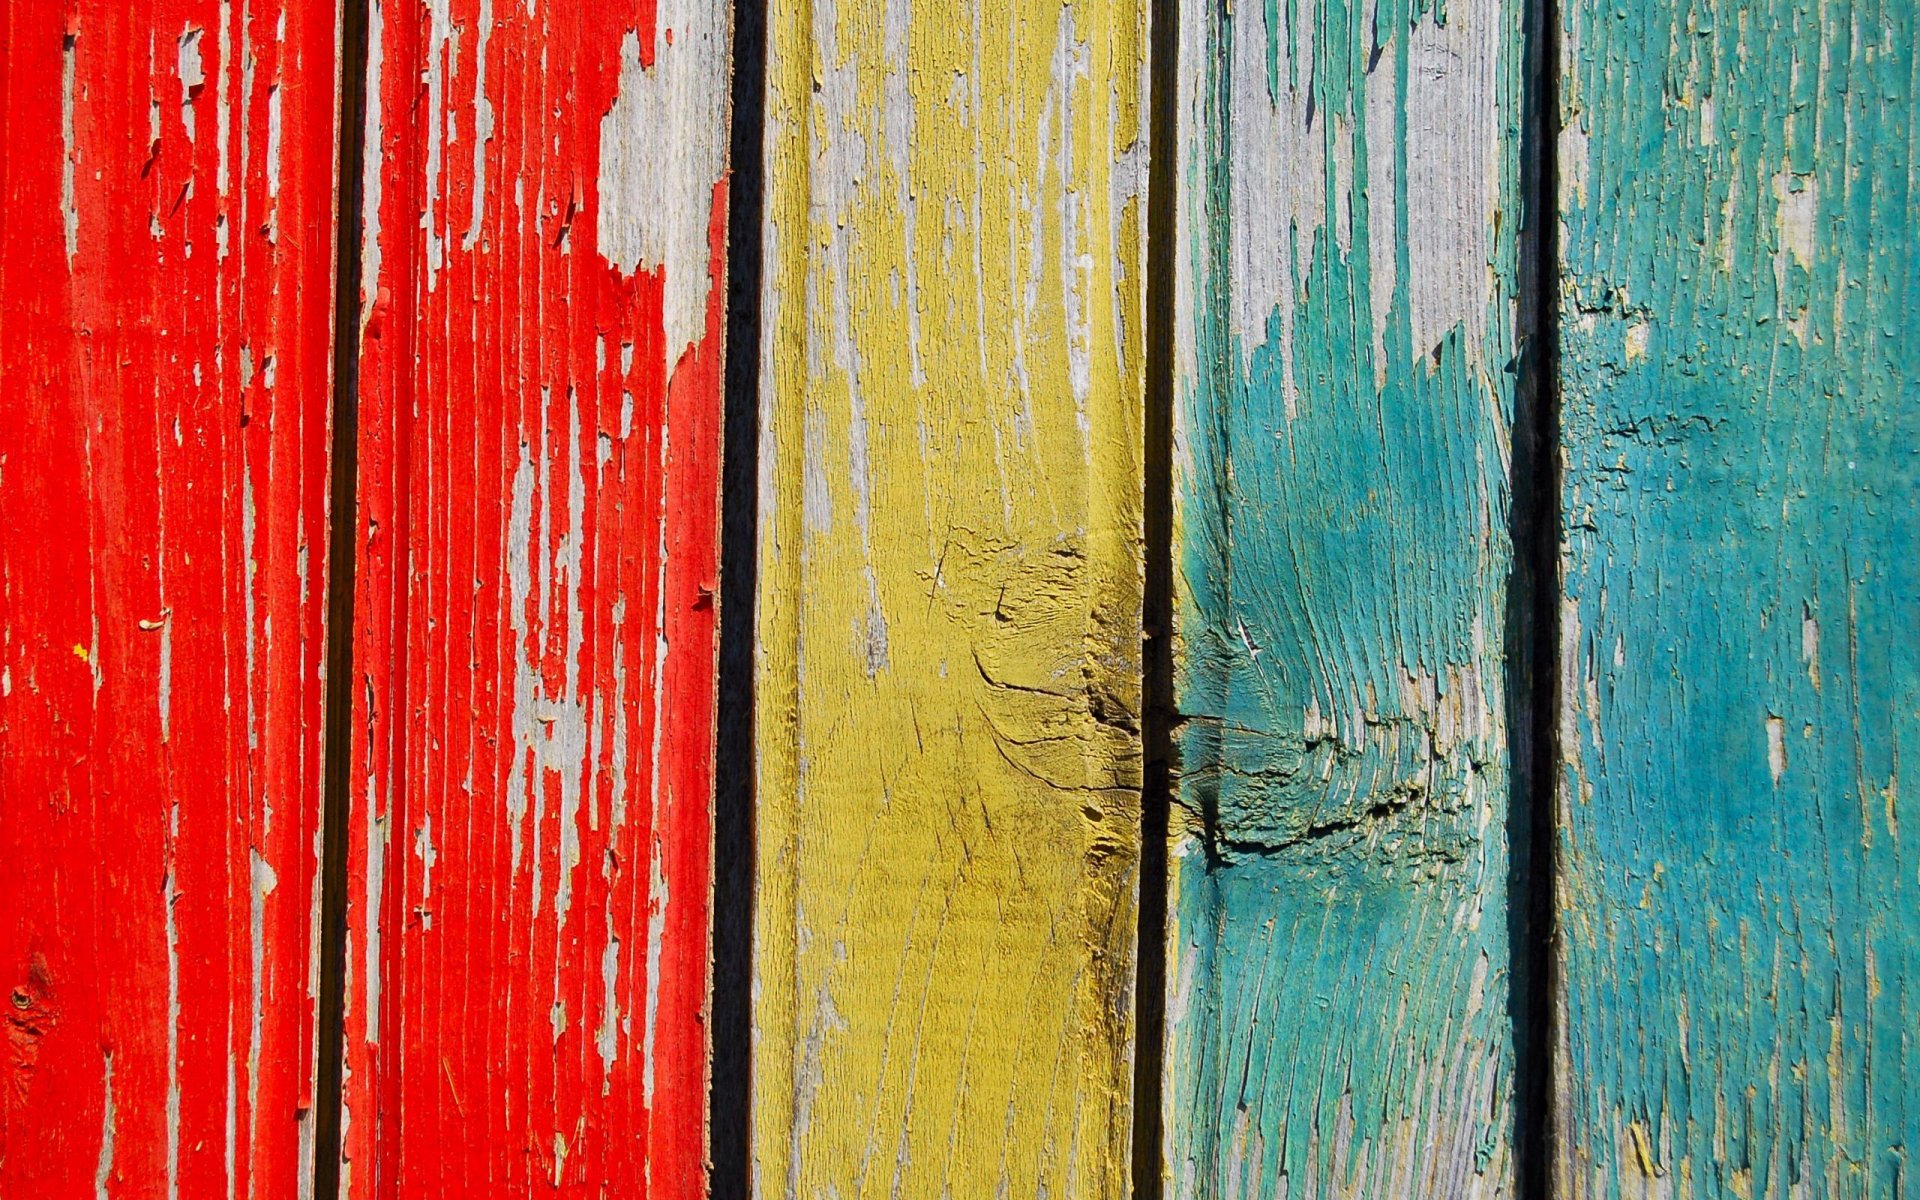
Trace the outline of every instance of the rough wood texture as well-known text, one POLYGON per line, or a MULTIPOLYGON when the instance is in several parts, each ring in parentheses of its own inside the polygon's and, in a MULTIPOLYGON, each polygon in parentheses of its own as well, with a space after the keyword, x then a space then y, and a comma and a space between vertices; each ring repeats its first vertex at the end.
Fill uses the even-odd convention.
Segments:
POLYGON ((1187 0, 1181 18, 1174 496, 1176 780, 1171 824, 1166 1115, 1168 1193, 1183 1197, 1508 1195, 1512 1190, 1506 815, 1509 807, 1505 704, 1508 442, 1514 401, 1521 94, 1519 5, 1490 0, 1445 5, 1385 0, 1223 4, 1187 0))
POLYGON ((775 5, 769 31, 761 493, 755 1132, 757 1192, 768 1197, 1118 1197, 1126 1191, 1138 834, 1146 14, 1140 2, 814 0, 775 5))
POLYGON ((1915 128, 1920 127, 1920 20, 1907 0, 1722 4, 1577 0, 1562 18, 1561 177, 1566 600, 1563 621, 1561 1196, 1892 1197, 1910 1190, 1920 1112, 1913 1081, 1920 958, 1920 887, 1916 885, 1914 748, 1920 745, 1920 522, 1916 522, 1920 276, 1915 128))
POLYGON ((0 1196, 296 1196, 311 1153, 317 899, 334 171, 334 13, 327 5, 14 1, 0 6, 0 639, 0 962, 7 973, 0 1111, 0 1196))
POLYGON ((725 0, 673 0, 635 5, 385 0, 374 8, 364 291, 356 749, 350 925, 346 1193, 353 1196, 704 1194, 709 879, 728 40, 725 0))

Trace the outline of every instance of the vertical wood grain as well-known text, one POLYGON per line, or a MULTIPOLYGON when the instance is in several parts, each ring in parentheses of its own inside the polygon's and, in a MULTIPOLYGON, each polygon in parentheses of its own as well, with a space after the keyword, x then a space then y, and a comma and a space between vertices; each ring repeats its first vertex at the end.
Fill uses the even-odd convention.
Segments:
POLYGON ((759 814, 754 1153, 758 1194, 791 1197, 970 1196, 1118 1197, 1126 1192, 1138 825, 1146 14, 1143 3, 783 0, 771 8, 766 128, 757 772, 759 814))
POLYGON ((372 9, 361 407, 355 810, 352 825, 344 1192, 353 1197, 519 1195, 699 1197, 705 1193, 706 1033, 729 22, 726 0, 531 5, 512 0, 380 0, 372 9))
POLYGON ((0 1196, 297 1196, 311 1157, 330 392, 336 20, 331 5, 208 0, 60 3, 17 0, 0 6, 0 718, 0 962, 7 973, 0 1092, 0 1196))
POLYGON ((1167 1190, 1179 1197, 1512 1195, 1513 1185, 1506 819, 1510 802, 1506 711, 1509 445, 1515 393, 1521 98, 1520 5, 1500 1, 1338 0, 1227 5, 1191 0, 1181 5, 1174 436, 1175 769, 1168 940, 1167 1190))
POLYGON ((1562 651, 1560 1194, 1567 1197, 1886 1197, 1909 1191, 1920 1112, 1913 1085, 1920 960, 1920 884, 1916 884, 1914 747, 1920 744, 1920 519, 1916 519, 1920 289, 1919 222, 1920 20, 1908 2, 1689 4, 1573 0, 1560 22, 1565 581, 1562 651))

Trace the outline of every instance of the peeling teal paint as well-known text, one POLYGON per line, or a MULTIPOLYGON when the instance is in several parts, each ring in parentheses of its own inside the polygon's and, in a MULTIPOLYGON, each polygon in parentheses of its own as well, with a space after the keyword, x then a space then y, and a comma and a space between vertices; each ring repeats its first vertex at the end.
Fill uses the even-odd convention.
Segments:
POLYGON ((1438 7, 1415 0, 1278 0, 1234 6, 1187 0, 1182 12, 1180 343, 1175 423, 1177 761, 1169 938, 1167 1165, 1173 1196, 1501 1196, 1513 1192, 1506 888, 1508 779, 1504 681, 1509 429, 1513 409, 1521 100, 1518 7, 1492 0, 1438 7))
POLYGON ((1664 0, 1574 0, 1562 18, 1562 301, 1566 611, 1563 637, 1561 1196, 1893 1197, 1908 1192, 1920 1131, 1920 877, 1914 760, 1920 753, 1920 384, 1920 276, 1916 10, 1910 0, 1685 4, 1664 0))

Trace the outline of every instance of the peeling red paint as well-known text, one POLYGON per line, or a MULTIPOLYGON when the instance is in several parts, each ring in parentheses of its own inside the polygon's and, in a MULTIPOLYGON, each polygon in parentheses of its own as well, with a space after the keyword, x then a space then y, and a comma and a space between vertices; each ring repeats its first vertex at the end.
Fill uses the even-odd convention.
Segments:
POLYGON ((598 246, 603 118, 615 104, 626 40, 657 51, 654 5, 523 5, 502 0, 384 3, 374 28, 369 231, 361 411, 354 814, 352 820, 345 1193, 354 1197, 507 1194, 699 1196, 704 1193, 709 878, 725 186, 717 177, 701 189, 699 221, 708 234, 703 329, 684 353, 668 353, 668 265, 613 266, 598 246))
POLYGON ((308 1165, 302 1146, 313 1104, 314 972, 331 348, 336 49, 332 7, 270 0, 0 1, 0 589, 0 1004, 6 1015, 8 1086, 0 1089, 0 1196, 296 1196, 308 1165))

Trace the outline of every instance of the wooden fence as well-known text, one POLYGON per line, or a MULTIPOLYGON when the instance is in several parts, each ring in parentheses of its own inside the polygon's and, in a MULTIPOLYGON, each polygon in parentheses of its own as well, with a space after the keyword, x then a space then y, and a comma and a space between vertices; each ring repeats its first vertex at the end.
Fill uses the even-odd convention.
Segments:
POLYGON ((1920 10, 1889 0, 762 0, 0 0, 0 966, 10 973, 0 1098, 0 1197, 786 1197, 795 1200, 1903 1197, 1920 1126, 1920 862, 1903 851, 1920 813, 1920 10))

